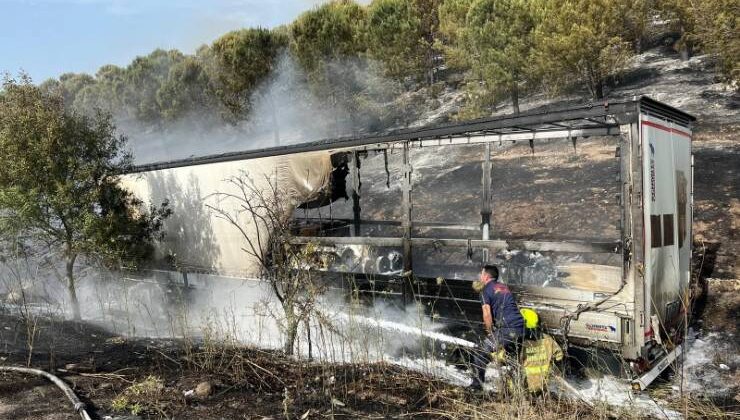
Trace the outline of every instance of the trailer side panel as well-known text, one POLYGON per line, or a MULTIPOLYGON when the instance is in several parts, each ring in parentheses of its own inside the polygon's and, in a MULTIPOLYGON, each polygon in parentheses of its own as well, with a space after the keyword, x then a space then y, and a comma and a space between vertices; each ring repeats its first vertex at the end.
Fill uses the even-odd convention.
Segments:
POLYGON ((643 171, 645 242, 645 277, 646 319, 644 325, 645 337, 653 337, 657 334, 670 335, 680 320, 683 308, 682 297, 688 285, 691 252, 690 224, 692 219, 689 199, 692 179, 690 162, 691 134, 690 128, 666 118, 643 113, 640 120, 642 141, 643 171), (661 325, 661 331, 656 331, 656 325, 661 325))

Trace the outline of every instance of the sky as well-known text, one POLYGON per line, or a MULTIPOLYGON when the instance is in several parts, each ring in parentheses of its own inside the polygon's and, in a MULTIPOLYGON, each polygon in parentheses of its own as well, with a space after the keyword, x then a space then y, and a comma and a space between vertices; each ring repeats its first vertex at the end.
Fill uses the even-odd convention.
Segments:
POLYGON ((201 45, 209 43, 228 31, 245 27, 273 27, 290 22, 302 12, 319 4, 323 0, 0 0, 0 73, 16 74, 23 70, 37 83, 67 72, 83 72, 93 74, 104 64, 127 65, 135 56, 147 54, 157 48, 175 48, 190 54, 201 45))

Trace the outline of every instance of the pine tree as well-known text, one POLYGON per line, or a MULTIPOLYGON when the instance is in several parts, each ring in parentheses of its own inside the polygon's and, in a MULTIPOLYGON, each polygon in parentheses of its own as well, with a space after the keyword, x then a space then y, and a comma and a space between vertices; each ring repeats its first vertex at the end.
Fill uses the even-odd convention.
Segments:
POLYGON ((433 83, 434 59, 436 54, 434 44, 439 21, 437 12, 438 8, 438 0, 375 0, 369 5, 365 31, 369 56, 383 63, 386 73, 390 76, 400 80, 411 78, 418 80, 427 79, 428 83, 433 83))
POLYGON ((531 64, 534 51, 534 36, 536 24, 528 0, 475 0, 467 13, 462 44, 470 57, 472 76, 481 83, 493 99, 503 96, 510 98, 515 113, 519 113, 519 100, 520 92, 526 89, 535 82, 536 77, 531 64))
POLYGON ((584 83, 595 99, 603 99, 606 80, 623 69, 632 53, 628 35, 629 31, 623 4, 632 0, 541 0, 536 35, 537 64, 546 82, 546 88, 554 92, 574 83, 584 83))
POLYGON ((346 0, 340 0, 327 3, 315 9, 305 12, 294 21, 290 28, 290 43, 291 51, 305 71, 314 78, 319 78, 327 63, 333 60, 356 56, 367 49, 363 36, 363 29, 366 12, 364 8, 354 2, 346 0))
POLYGON ((184 54, 177 50, 164 50, 158 49, 145 56, 136 57, 127 67, 124 74, 125 86, 122 99, 123 104, 136 119, 143 122, 157 124, 162 118, 162 110, 157 99, 157 92, 168 76, 170 69, 185 58, 184 54))
POLYGON ((680 37, 677 42, 676 46, 680 54, 682 59, 687 60, 693 55, 694 43, 694 34, 696 23, 696 15, 693 6, 694 0, 657 0, 657 6, 663 16, 671 21, 671 26, 679 33, 680 37))
POLYGON ((719 67, 722 74, 727 80, 737 83, 736 88, 740 89, 740 0, 706 0, 701 2, 695 2, 693 10, 695 25, 694 38, 704 51, 718 55, 719 67))
POLYGON ((207 62, 210 62, 209 71, 215 94, 230 111, 234 119, 244 118, 250 109, 250 97, 259 84, 265 80, 272 72, 276 66, 279 55, 283 48, 287 46, 287 40, 284 35, 262 28, 252 28, 229 32, 214 42, 208 51, 201 52, 207 62))
POLYGON ((437 60, 440 54, 437 42, 440 35, 439 32, 440 23, 439 10, 442 0, 413 0, 413 4, 417 14, 421 21, 421 32, 423 43, 423 51, 424 69, 428 75, 428 80, 430 85, 435 83, 435 72, 438 65, 437 60))
POLYGON ((184 60, 173 66, 157 91, 157 99, 161 112, 161 118, 165 121, 172 121, 199 113, 201 117, 206 117, 219 114, 218 100, 212 92, 211 81, 204 63, 197 57, 187 55, 184 60))
MULTIPOLYGON (((328 3, 302 14, 290 27, 290 50, 305 73, 314 96, 323 99, 318 106, 328 107, 334 111, 343 109, 350 120, 350 125, 354 126, 353 118, 360 117, 358 96, 363 92, 365 80, 359 80, 363 75, 363 63, 358 59, 367 49, 364 33, 366 14, 365 8, 349 0, 341 0, 328 3)), ((336 114, 336 128, 340 131, 340 116, 336 114)))
POLYGON ((464 71, 470 69, 470 62, 469 57, 464 47, 464 42, 465 28, 467 16, 470 7, 475 0, 444 0, 439 6, 439 36, 437 40, 437 48, 443 52, 445 56, 445 61, 447 65, 453 68, 464 71))
POLYGON ((370 5, 365 29, 369 55, 382 63, 387 74, 394 78, 402 80, 410 76, 418 76, 423 72, 424 66, 425 41, 422 35, 421 20, 410 1, 402 0, 375 0, 370 5))

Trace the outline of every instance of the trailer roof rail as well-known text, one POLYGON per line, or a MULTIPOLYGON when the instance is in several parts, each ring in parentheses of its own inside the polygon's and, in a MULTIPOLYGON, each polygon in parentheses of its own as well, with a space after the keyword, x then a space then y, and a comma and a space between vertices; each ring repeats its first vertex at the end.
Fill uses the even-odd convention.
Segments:
MULTIPOLYGON (((267 148, 263 148, 217 154, 144 164, 132 167, 127 173, 136 173, 180 167, 284 155, 308 152, 360 148, 376 145, 418 141, 425 145, 436 139, 441 146, 444 140, 458 137, 509 136, 512 140, 528 134, 527 139, 541 139, 546 138, 588 135, 617 135, 619 124, 635 121, 639 113, 648 113, 667 118, 681 125, 688 126, 696 119, 691 115, 645 96, 625 101, 594 103, 582 105, 565 105, 561 103, 523 112, 518 114, 484 118, 462 122, 396 130, 384 133, 353 137, 341 137, 267 148)), ((450 142, 446 144, 462 144, 450 142)))

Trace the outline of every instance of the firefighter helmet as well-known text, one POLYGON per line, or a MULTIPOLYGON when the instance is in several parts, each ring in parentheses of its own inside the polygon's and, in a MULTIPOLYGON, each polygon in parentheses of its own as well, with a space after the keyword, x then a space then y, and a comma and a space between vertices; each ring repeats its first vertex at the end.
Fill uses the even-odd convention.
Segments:
POLYGON ((525 322, 525 327, 528 329, 534 329, 538 327, 539 323, 539 318, 537 313, 533 309, 527 308, 520 308, 520 312, 525 322))

